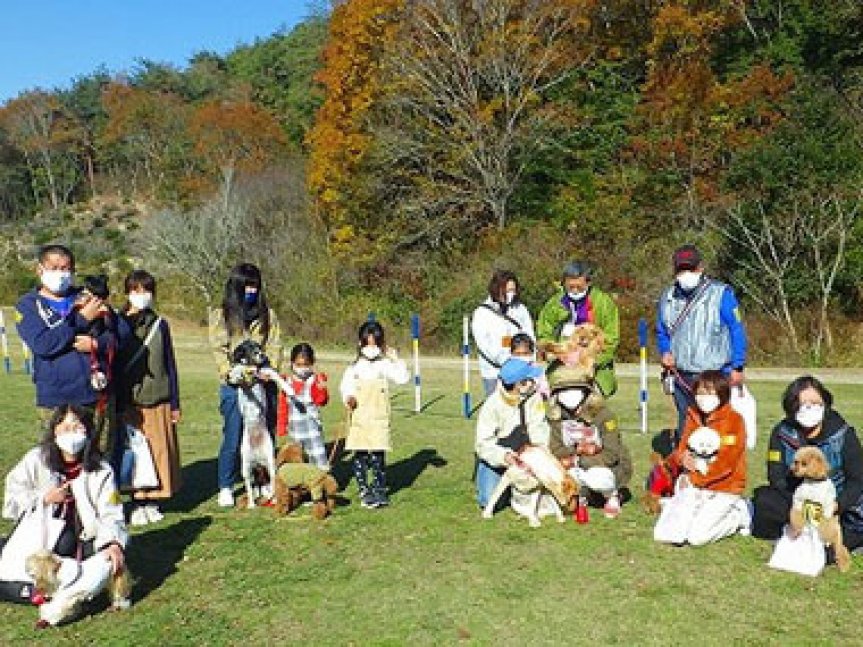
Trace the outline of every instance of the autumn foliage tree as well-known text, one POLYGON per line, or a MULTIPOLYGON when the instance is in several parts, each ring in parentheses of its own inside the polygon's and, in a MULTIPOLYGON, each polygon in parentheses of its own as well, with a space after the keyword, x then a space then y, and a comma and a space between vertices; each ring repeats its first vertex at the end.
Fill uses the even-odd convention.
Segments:
POLYGON ((207 169, 215 169, 221 176, 221 192, 224 202, 228 203, 238 171, 254 171, 262 169, 275 158, 286 143, 286 138, 276 119, 263 108, 249 101, 233 102, 214 100, 203 103, 197 108, 190 119, 190 132, 197 153, 207 169))
POLYGON ((7 134, 8 141, 16 146, 24 156, 32 179, 32 189, 37 202, 46 197, 51 208, 56 209, 67 203, 77 183, 79 170, 75 151, 83 136, 81 125, 64 109, 56 95, 41 91, 32 91, 8 102, 0 111, 0 125, 7 134))
POLYGON ((371 137, 366 126, 367 113, 381 92, 380 70, 383 47, 393 38, 405 0, 349 0, 336 6, 330 18, 329 38, 323 54, 324 65, 316 78, 325 90, 325 99, 316 116, 315 123, 308 137, 310 152, 308 183, 311 194, 329 230, 335 249, 349 248, 356 234, 350 215, 352 196, 352 176, 369 148, 371 137))

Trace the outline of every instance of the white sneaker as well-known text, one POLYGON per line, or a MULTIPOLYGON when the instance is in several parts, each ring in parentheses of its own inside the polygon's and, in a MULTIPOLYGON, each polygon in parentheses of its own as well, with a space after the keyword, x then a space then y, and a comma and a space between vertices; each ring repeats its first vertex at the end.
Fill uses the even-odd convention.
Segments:
POLYGON ((148 524, 149 520, 144 507, 139 505, 138 507, 134 508, 130 516, 129 523, 133 526, 143 526, 148 524))
POLYGON ((146 506, 145 513, 147 518, 150 523, 156 523, 162 520, 164 516, 159 509, 157 505, 153 504, 146 506))
POLYGON ((231 488, 223 488, 219 490, 218 501, 218 505, 221 507, 234 507, 234 499, 233 492, 231 488))

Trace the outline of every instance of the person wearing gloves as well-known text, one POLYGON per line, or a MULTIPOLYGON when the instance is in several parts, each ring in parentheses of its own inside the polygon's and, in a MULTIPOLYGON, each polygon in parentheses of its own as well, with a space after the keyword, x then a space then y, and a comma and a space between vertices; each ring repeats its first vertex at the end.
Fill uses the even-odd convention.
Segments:
POLYGON ((537 334, 540 348, 545 348, 551 343, 561 342, 571 336, 576 326, 588 323, 594 324, 603 331, 605 348, 596 359, 595 381, 602 395, 609 398, 617 391, 617 382, 614 367, 614 361, 620 338, 618 308, 612 297, 593 285, 594 268, 584 261, 574 261, 567 264, 563 270, 561 283, 556 293, 549 298, 542 308, 537 319, 537 334))
POLYGON ((537 393, 536 382, 543 374, 542 368, 520 359, 510 358, 501 366, 496 389, 484 402, 478 414, 475 445, 477 464, 475 481, 477 502, 484 509, 507 467, 517 462, 516 451, 526 443, 548 446, 549 438, 549 427, 545 417, 545 406, 541 396, 537 393))
POLYGON ((507 270, 497 270, 493 274, 488 287, 488 298, 474 310, 471 322, 471 330, 477 350, 480 371, 486 396, 493 393, 497 385, 498 372, 503 363, 511 356, 511 340, 516 334, 524 333, 534 338, 534 327, 532 318, 525 305, 520 302, 518 281, 515 274, 507 270))
POLYGON ((620 513, 622 500, 630 498, 628 488, 632 475, 632 463, 630 451, 623 441, 616 416, 608 409, 603 398, 579 369, 560 364, 548 375, 550 394, 547 415, 550 427, 550 450, 569 471, 582 488, 580 493, 588 505, 602 506, 606 518, 616 518, 620 513))
POLYGON ((360 326, 358 333, 358 357, 345 370, 340 385, 341 398, 350 413, 345 449, 353 452, 353 470, 358 486, 362 506, 366 508, 381 508, 389 505, 385 474, 385 452, 391 450, 390 436, 391 418, 389 383, 404 384, 410 379, 406 363, 399 359, 395 348, 391 348, 386 345, 383 327, 377 321, 367 321, 360 326), (374 477, 370 488, 367 475, 370 468, 374 477))
MULTIPOLYGON (((21 520, 25 514, 46 514, 53 522, 40 528, 41 537, 24 538, 23 551, 13 551, 12 547, 20 545, 22 538, 11 536, 0 557, 0 596, 10 601, 30 603, 30 584, 24 563, 27 557, 43 546, 60 558, 70 558, 80 562, 80 580, 90 587, 75 586, 73 603, 93 598, 104 588, 110 575, 122 572, 125 567, 124 553, 128 537, 121 503, 111 467, 103 461, 94 438, 92 415, 84 407, 66 404, 55 409, 40 445, 28 451, 6 477, 3 510, 3 518, 21 520)), ((20 522, 17 529, 25 528, 25 524, 20 522)))

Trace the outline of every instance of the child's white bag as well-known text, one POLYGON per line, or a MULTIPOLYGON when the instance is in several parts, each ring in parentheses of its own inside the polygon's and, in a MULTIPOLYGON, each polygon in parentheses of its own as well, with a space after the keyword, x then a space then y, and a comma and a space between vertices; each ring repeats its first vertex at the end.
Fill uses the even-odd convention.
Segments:
POLYGON ((788 535, 788 526, 786 526, 781 537, 776 543, 773 553, 768 564, 772 568, 814 577, 819 575, 826 565, 825 547, 816 527, 807 524, 798 537, 793 538, 788 535))
POLYGON ((731 387, 731 394, 730 403, 733 409, 743 418, 746 432, 746 443, 747 449, 751 450, 755 449, 757 437, 756 419, 757 415, 757 404, 755 399, 744 384, 731 387))

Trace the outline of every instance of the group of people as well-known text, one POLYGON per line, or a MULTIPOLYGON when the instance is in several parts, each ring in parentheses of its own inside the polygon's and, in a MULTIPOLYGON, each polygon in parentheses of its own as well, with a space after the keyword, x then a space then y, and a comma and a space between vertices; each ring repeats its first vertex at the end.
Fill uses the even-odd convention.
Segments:
MULTIPOLYGON (((863 546, 863 453, 855 431, 834 408, 830 392, 815 377, 803 376, 790 383, 783 398, 784 419, 775 426, 769 440, 767 468, 768 484, 755 489, 752 499, 743 498, 747 483, 747 434, 743 417, 733 408, 732 393, 743 386, 748 341, 733 288, 706 274, 702 257, 696 246, 684 245, 672 254, 673 283, 664 289, 657 300, 656 342, 664 374, 663 382, 679 414, 663 460, 676 479, 673 495, 662 500, 653 538, 663 543, 701 545, 738 533, 774 540, 780 537, 789 519, 794 491, 802 481, 791 472, 795 451, 802 446, 817 446, 827 458, 830 478, 838 494, 838 510, 845 545, 851 550, 863 546), (708 429, 719 445, 708 461, 699 461, 689 448, 694 436, 708 429)), ((484 508, 507 467, 518 463, 518 449, 526 444, 547 446, 578 483, 587 500, 613 519, 628 496, 633 462, 606 401, 616 393, 614 359, 619 340, 619 317, 615 301, 593 283, 593 267, 581 261, 565 265, 558 290, 545 302, 535 322, 520 299, 518 278, 510 271, 496 271, 492 277, 485 301, 474 311, 471 326, 486 394, 477 422, 475 485, 478 505, 484 508), (587 323, 602 329, 605 343, 589 375, 554 358, 544 369, 536 361, 587 323)), ((524 504, 516 491, 511 499, 514 510, 524 504)))
MULTIPOLYGON (((115 573, 124 568, 127 523, 145 525, 162 519, 158 504, 176 494, 182 484, 176 427, 181 418, 178 375, 169 323, 155 311, 156 279, 143 269, 131 272, 124 281, 125 303, 118 310, 109 305, 105 281, 93 276, 80 287, 73 284, 75 261, 72 252, 59 244, 41 248, 36 271, 40 286, 23 296, 17 306, 18 334, 33 352, 37 407, 45 431, 40 445, 27 453, 6 478, 3 515, 18 520, 28 511, 47 510, 62 528, 47 547, 61 557, 98 561, 115 573), (149 441, 159 485, 136 489, 121 478, 126 429, 140 429, 149 441), (126 516, 119 492, 123 486, 132 493, 126 516)), ((731 405, 731 392, 744 382, 746 335, 733 289, 706 274, 700 252, 689 244, 673 252, 674 281, 657 299, 656 343, 679 416, 667 462, 681 473, 674 495, 665 501, 653 532, 659 542, 700 545, 739 532, 776 539, 788 518, 797 481, 789 471, 795 448, 816 444, 826 455, 837 492, 846 545, 852 549, 863 544, 863 451, 853 428, 834 410, 831 393, 813 377, 801 377, 789 386, 783 402, 786 418, 775 427, 769 442, 768 485, 756 489, 752 501, 744 499, 746 460, 744 421, 731 405), (691 437, 706 426, 719 435, 719 450, 710 462, 700 466, 687 450, 691 437)), ((614 299, 594 284, 594 269, 581 260, 565 265, 558 290, 547 299, 535 322, 520 299, 518 278, 508 270, 493 273, 487 298, 473 313, 472 326, 486 398, 477 419, 475 487, 478 505, 485 507, 507 466, 519 463, 518 452, 525 444, 546 446, 579 484, 585 504, 601 507, 606 517, 615 518, 631 495, 632 459, 608 402, 617 390, 614 362, 620 337, 619 316, 614 299), (547 367, 539 363, 548 351, 570 340, 586 323, 600 330, 604 341, 589 365, 550 354, 547 367)), ((327 376, 315 369, 315 349, 303 342, 284 354, 278 320, 267 300, 260 269, 241 262, 227 278, 222 306, 210 312, 209 336, 218 367, 222 437, 218 455, 218 505, 233 506, 244 423, 245 375, 237 371, 235 351, 243 342, 255 342, 276 374, 260 371, 253 376, 263 387, 268 429, 301 445, 307 463, 329 470, 320 410, 330 399, 327 376)), ((338 390, 348 418, 345 449, 352 452, 352 467, 362 507, 373 509, 388 506, 385 453, 390 450, 390 383, 403 384, 410 378, 406 364, 388 344, 379 322, 367 321, 358 330, 355 358, 345 370, 338 390)), ((6 560, 0 557, 0 598, 19 599, 27 584, 8 577, 6 560)), ((515 492, 512 506, 524 505, 515 492)))

